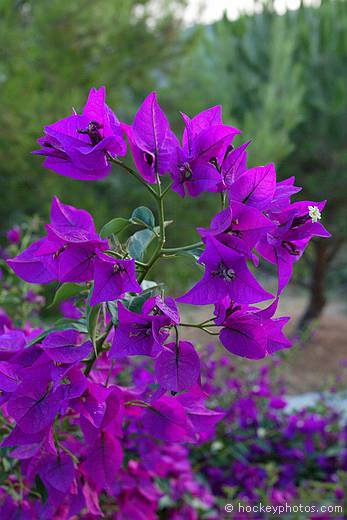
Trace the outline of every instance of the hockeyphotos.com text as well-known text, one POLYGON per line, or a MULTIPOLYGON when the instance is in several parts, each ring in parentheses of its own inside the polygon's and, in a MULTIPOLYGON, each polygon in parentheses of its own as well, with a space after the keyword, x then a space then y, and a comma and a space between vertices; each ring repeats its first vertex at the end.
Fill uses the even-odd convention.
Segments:
POLYGON ((302 513, 311 514, 322 514, 326 513, 335 514, 343 514, 343 505, 312 505, 296 504, 294 505, 287 503, 279 505, 268 505, 260 503, 252 505, 246 505, 239 502, 225 504, 224 508, 226 513, 266 513, 274 515, 302 513))

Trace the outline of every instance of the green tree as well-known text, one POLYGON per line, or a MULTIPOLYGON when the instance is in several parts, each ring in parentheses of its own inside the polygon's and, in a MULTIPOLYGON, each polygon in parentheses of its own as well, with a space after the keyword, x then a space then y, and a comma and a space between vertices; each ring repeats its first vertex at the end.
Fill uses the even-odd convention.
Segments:
POLYGON ((302 8, 291 14, 291 23, 296 26, 298 33, 296 44, 296 58, 303 66, 305 93, 303 107, 303 117, 292 137, 295 148, 282 165, 286 172, 297 175, 298 179, 305 187, 305 197, 315 200, 328 199, 326 218, 333 237, 329 240, 316 240, 307 258, 310 269, 310 301, 300 324, 301 328, 320 315, 326 302, 326 293, 331 281, 339 280, 338 265, 338 255, 342 253, 347 237, 347 102, 347 3, 343 1, 324 0, 319 9, 302 8))
POLYGON ((137 194, 132 182, 120 170, 104 181, 96 183, 82 183, 61 177, 42 168, 40 159, 29 154, 35 147, 35 141, 42 133, 43 126, 69 114, 72 106, 81 109, 91 86, 107 85, 108 101, 119 117, 129 121, 133 117, 135 108, 150 91, 158 87, 176 65, 187 43, 179 39, 185 0, 123 0, 119 3, 112 0, 100 0, 93 2, 86 0, 4 0, 0 6, 0 93, 2 105, 0 116, 0 186, 2 197, 0 216, 3 229, 11 222, 21 221, 24 215, 38 212, 46 217, 52 195, 57 194, 67 203, 84 206, 96 215, 97 222, 101 223, 115 206, 129 211, 137 194))

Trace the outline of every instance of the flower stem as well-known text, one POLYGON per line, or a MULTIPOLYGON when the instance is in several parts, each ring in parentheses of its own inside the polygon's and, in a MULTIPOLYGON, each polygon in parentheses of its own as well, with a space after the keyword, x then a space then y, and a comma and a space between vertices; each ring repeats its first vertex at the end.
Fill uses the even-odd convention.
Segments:
POLYGON ((162 252, 165 253, 174 253, 183 251, 187 251, 204 245, 202 241, 200 241, 198 242, 184 246, 172 248, 163 248, 162 252))
POLYGON ((165 236, 165 227, 164 204, 164 200, 163 193, 161 187, 161 182, 158 173, 156 174, 157 180, 158 191, 156 194, 156 199, 158 207, 159 223, 159 234, 157 246, 154 252, 147 265, 139 276, 138 281, 140 283, 143 281, 155 263, 160 257, 162 255, 166 237, 165 236))
POLYGON ((154 189, 134 170, 121 161, 109 155, 109 159, 115 164, 126 170, 129 173, 138 181, 143 185, 146 187, 146 188, 151 194, 153 196, 157 199, 158 195, 154 189))
POLYGON ((96 348, 95 351, 92 356, 87 363, 84 373, 85 376, 88 376, 96 360, 98 355, 101 351, 104 343, 106 340, 108 335, 111 330, 113 325, 112 321, 110 321, 106 328, 105 332, 96 340, 95 344, 96 348))
POLYGON ((210 335, 217 336, 219 335, 219 332, 213 332, 209 330, 208 329, 208 328, 213 327, 219 327, 219 325, 213 324, 208 324, 210 320, 206 320, 206 321, 199 324, 181 323, 180 322, 179 326, 184 327, 196 328, 205 332, 210 335))

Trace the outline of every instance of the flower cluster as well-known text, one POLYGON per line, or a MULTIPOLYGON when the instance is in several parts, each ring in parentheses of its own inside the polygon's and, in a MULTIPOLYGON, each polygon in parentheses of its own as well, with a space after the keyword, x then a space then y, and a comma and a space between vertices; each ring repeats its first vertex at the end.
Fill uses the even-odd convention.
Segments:
MULTIPOLYGON (((141 283, 160 256, 173 256, 183 250, 194 252, 189 247, 165 248, 164 196, 170 188, 180 195, 197 196, 204 191, 220 193, 223 209, 213 219, 209 228, 199 228, 201 250, 198 261, 206 269, 203 278, 187 293, 176 300, 181 303, 197 305, 215 305, 215 317, 202 328, 219 327, 221 341, 232 353, 251 358, 259 358, 291 345, 281 332, 288 318, 273 318, 279 296, 290 279, 294 262, 299 260, 311 238, 315 236, 328 237, 329 233, 319 221, 325 202, 306 201, 291 203, 291 196, 299 191, 292 178, 277 183, 273 164, 247 169, 247 142, 235 148, 232 143, 239 130, 223 123, 219 105, 206 110, 191 119, 183 113, 184 130, 181 143, 172 131, 165 115, 158 104, 155 92, 150 94, 139 109, 132 125, 121 124, 105 102, 105 91, 103 87, 98 90, 92 89, 82 115, 75 114, 45 128, 45 137, 38 140, 42 148, 39 152, 47 157, 44 165, 61 174, 86 180, 100 178, 110 172, 112 162, 124 167, 146 185, 158 204, 159 226, 155 226, 154 216, 148 208, 138 207, 129 221, 141 224, 146 228, 130 237, 124 248, 112 249, 106 237, 123 229, 130 223, 125 219, 115 219, 106 225, 102 238, 96 233, 92 218, 86 211, 62 204, 57 198, 52 199, 51 222, 47 226, 47 236, 34 243, 8 264, 26 281, 35 283, 62 282, 93 282, 90 306, 117 300, 142 291, 141 283), (250 267, 258 267, 260 257, 277 266, 278 274, 277 296, 261 287, 250 267), (125 136, 128 141, 138 172, 133 171, 118 159, 126 152, 125 136), (142 262, 152 240, 158 242, 155 251, 147 263, 142 262), (264 311, 250 305, 272 299, 273 303, 264 311), (172 178, 166 189, 162 188, 161 178, 165 173, 172 178)), ((163 306, 147 304, 140 315, 129 313, 129 305, 118 302, 119 317, 111 357, 136 354, 156 356, 167 338, 169 329, 179 325, 178 312, 172 299, 167 312, 167 304, 161 299, 163 306), (161 318, 154 316, 158 308, 161 318)), ((179 350, 185 356, 183 346, 179 350)))
MULTIPOLYGON (((226 412, 225 419, 219 424, 216 436, 205 444, 192 447, 191 458, 205 477, 222 508, 225 503, 240 503, 246 506, 272 505, 277 506, 304 504, 326 504, 326 516, 297 515, 298 518, 343 518, 346 496, 344 491, 347 473, 346 416, 338 412, 322 400, 319 404, 297 410, 289 410, 285 386, 279 375, 284 367, 277 358, 273 363, 253 371, 249 367, 241 370, 231 365, 230 359, 224 356, 217 361, 211 361, 215 347, 211 345, 204 361, 205 388, 217 398, 226 412), (328 514, 328 505, 341 507, 333 515, 328 514), (232 400, 226 399, 225 386, 231 391, 232 400)), ((239 518, 268 518, 255 512, 239 518)), ((290 519, 295 515, 284 508, 282 517, 290 519)))
MULTIPOLYGON (((43 442, 44 434, 28 434, 13 425, 10 415, 5 413, 1 425, 8 433, 2 443, 3 462, 7 478, 0 481, 0 517, 8 518, 15 514, 21 519, 35 520, 39 518, 70 519, 76 516, 83 519, 102 518, 149 520, 164 518, 172 520, 208 518, 213 519, 221 518, 226 503, 241 503, 244 507, 260 504, 277 506, 316 503, 343 507, 345 478, 347 473, 346 428, 345 419, 328 406, 321 404, 315 409, 288 413, 284 386, 270 366, 254 370, 245 369, 241 372, 232 365, 230 357, 216 355, 216 347, 209 345, 202 356, 203 388, 181 395, 181 402, 190 413, 190 420, 200 427, 199 441, 186 445, 146 434, 141 411, 125 403, 146 400, 153 392, 156 380, 148 359, 126 358, 116 362, 109 377, 108 387, 89 383, 89 392, 73 403, 55 423, 52 434, 43 442), (209 392, 219 405, 213 415, 196 406, 193 413, 192 399, 200 398, 209 392), (94 425, 101 421, 104 426, 110 421, 102 446, 98 445, 97 429, 94 425), (115 396, 123 393, 122 432, 115 396), (119 443, 127 462, 119 469, 119 443), (101 396, 102 392, 107 405, 91 398, 101 396), (218 414, 224 418, 215 431, 218 414), (231 391, 228 398, 225 388, 231 391)), ((110 367, 106 355, 102 354, 95 363, 93 382, 103 382, 110 367)), ((6 331, 14 337, 13 325, 7 316, 6 331)), ((26 340, 38 332, 27 328, 23 333, 26 340)), ((260 514, 240 514, 240 518, 262 518, 260 514)), ((50 339, 45 345, 53 352, 55 348, 50 339)), ((323 518, 343 518, 337 514, 323 518)), ((276 359, 276 372, 279 364, 276 359)))
MULTIPOLYGON (((0 379, 2 412, 1 427, 5 434, 1 446, 7 461, 6 471, 12 473, 9 479, 0 482, 0 518, 9 518, 16 512, 22 519, 69 519, 80 513, 80 518, 100 518, 104 515, 121 520, 128 518, 157 518, 158 507, 169 508, 171 519, 180 518, 181 500, 197 501, 204 510, 212 507, 213 499, 207 487, 196 479, 189 461, 187 448, 179 444, 185 441, 200 443, 214 435, 216 423, 224 416, 223 412, 205 407, 207 395, 197 384, 189 391, 175 398, 155 389, 156 377, 145 363, 129 363, 130 358, 110 362, 105 352, 95 361, 93 373, 88 377, 81 359, 87 359, 93 347, 91 341, 84 341, 82 333, 72 329, 52 332, 46 335, 41 330, 33 329, 27 324, 25 329, 17 329, 8 316, 3 314, 0 332, 0 379), (171 497, 168 505, 161 501, 168 493, 171 497), (124 452, 128 464, 121 469, 124 452), (171 482, 170 489, 165 486, 165 478, 171 482), (38 334, 45 337, 37 343, 38 334)), ((186 510, 195 511, 187 503, 186 510)))
MULTIPOLYGON (((54 196, 45 235, 7 263, 26 282, 41 284, 59 282, 53 304, 79 297, 79 310, 69 309, 69 316, 45 330, 5 328, 0 338, 0 389, 4 415, 11 429, 2 446, 15 447, 10 455, 21 461, 21 470, 30 489, 41 496, 43 504, 34 504, 39 518, 70 518, 88 509, 94 515, 100 515, 100 507, 115 509, 115 501, 129 508, 132 486, 119 487, 126 429, 141 432, 146 453, 151 453, 150 443, 200 443, 213 434, 216 425, 224 416, 223 410, 212 410, 206 406, 208 394, 204 391, 199 354, 193 344, 180 336, 185 327, 196 327, 211 335, 217 335, 226 349, 240 356, 257 359, 291 346, 282 329, 289 318, 274 317, 281 292, 290 279, 292 268, 313 236, 330 236, 320 221, 323 204, 310 201, 291 203, 291 196, 299 190, 291 179, 277 183, 273 164, 247 169, 247 143, 235 148, 231 142, 240 131, 223 123, 220 107, 213 107, 192 118, 182 114, 185 127, 181 143, 172 131, 154 93, 150 94, 139 109, 131 126, 121 123, 105 102, 105 89, 92 89, 81 116, 76 113, 46 128, 37 153, 46 156, 44 165, 62 175, 84 180, 98 179, 108 175, 114 163, 136 178, 151 194, 157 207, 157 217, 144 205, 135 209, 129 218, 115 217, 97 233, 92 217, 87 211, 64 204, 54 196), (222 211, 216 215, 207 229, 199 227, 200 243, 166 248, 165 196, 171 188, 181 196, 197 196, 206 191, 219 194, 222 211), (204 266, 204 276, 186 294, 176 299, 166 294, 162 285, 147 279, 153 266, 161 257, 174 258, 181 253, 189 254, 204 266), (153 373, 128 385, 122 383, 122 365, 131 356, 143 356, 153 359, 153 373), (254 273, 260 257, 278 266, 278 282, 275 295, 262 287, 254 273), (214 306, 214 314, 201 324, 183 323, 177 303, 214 306), (126 137, 137 171, 118 159, 126 153, 126 137), (112 503, 100 504, 98 498, 103 491, 112 503), (118 235, 127 231, 130 237, 123 243, 118 235), (266 308, 253 306, 271 299, 266 308)), ((127 467, 134 480, 141 479, 143 468, 139 462, 127 467)), ((120 511, 114 518, 127 518, 133 514, 120 511)))

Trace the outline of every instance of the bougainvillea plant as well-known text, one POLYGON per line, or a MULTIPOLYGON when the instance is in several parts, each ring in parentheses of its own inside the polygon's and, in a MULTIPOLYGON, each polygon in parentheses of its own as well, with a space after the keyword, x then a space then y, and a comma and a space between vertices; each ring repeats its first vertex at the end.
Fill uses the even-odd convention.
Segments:
MULTIPOLYGON (((23 518, 73 518, 101 517, 100 500, 105 511, 113 510, 114 518, 137 518, 127 502, 122 510, 117 503, 124 445, 123 428, 141 432, 141 438, 148 451, 156 442, 175 443, 198 443, 212 433, 217 422, 223 420, 224 412, 206 407, 208 395, 203 389, 199 355, 194 345, 184 338, 185 327, 196 327, 218 338, 229 352, 252 359, 259 359, 291 345, 282 330, 289 317, 274 317, 280 295, 291 276, 293 263, 299 260, 311 238, 330 236, 320 221, 325 202, 291 202, 291 196, 300 191, 292 178, 277 183, 273 164, 247 169, 247 143, 235 148, 232 143, 239 130, 223 123, 220 106, 212 107, 191 118, 182 113, 185 129, 180 143, 153 93, 146 97, 131 126, 120 122, 105 102, 105 87, 91 90, 82 114, 73 114, 45 128, 37 154, 45 156, 44 166, 64 176, 87 181, 100 179, 110 174, 114 164, 122 168, 148 190, 156 206, 156 215, 146 206, 137 207, 129 218, 115 217, 97 233, 91 214, 53 198, 50 219, 45 235, 8 262, 15 273, 30 284, 58 283, 54 303, 78 297, 79 311, 59 321, 47 330, 18 330, 5 326, 0 341, 0 379, 1 403, 10 431, 2 445, 13 449, 12 456, 21 461, 21 479, 16 485, 14 498, 23 510, 23 518), (214 194, 221 200, 221 210, 207 228, 198 228, 201 240, 194 244, 178 246, 166 244, 165 197, 171 189, 182 197, 196 197, 205 191, 214 194), (193 256, 204 269, 203 277, 185 294, 176 299, 166 294, 163 285, 149 279, 152 268, 162 257, 175 259, 181 253, 193 256), (152 357, 153 384, 134 378, 132 386, 122 380, 122 365, 129 356, 152 357), (177 303, 215 306, 210 318, 201 323, 183 323, 177 303), (256 274, 260 258, 277 266, 278 282, 273 295, 260 284, 256 274), (121 159, 126 153, 126 140, 136 167, 135 171, 121 159), (119 239, 135 226, 137 230, 125 240, 119 239)), ((141 468, 135 465, 133 478, 141 479, 141 468)), ((139 488, 136 493, 144 495, 153 491, 139 488)), ((141 518, 153 518, 147 510, 141 518)))

